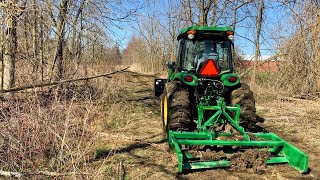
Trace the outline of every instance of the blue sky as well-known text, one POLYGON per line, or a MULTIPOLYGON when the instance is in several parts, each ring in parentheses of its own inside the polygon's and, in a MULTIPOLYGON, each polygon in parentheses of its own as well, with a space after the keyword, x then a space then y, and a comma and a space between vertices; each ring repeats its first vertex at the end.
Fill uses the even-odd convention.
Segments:
MULTIPOLYGON (((283 6, 279 6, 279 4, 271 1, 266 1, 266 7, 264 15, 263 24, 263 29, 260 44, 261 42, 261 56, 268 56, 276 54, 276 49, 278 45, 276 40, 280 37, 289 37, 292 33, 293 29, 286 29, 285 24, 291 23, 290 20, 286 16, 287 12, 283 6)), ((254 18, 248 18, 243 21, 237 25, 236 29, 235 44, 237 48, 245 55, 250 55, 254 54, 254 44, 252 43, 254 39, 255 29, 254 18)), ((118 27, 112 26, 109 30, 111 33, 110 37, 119 44, 121 49, 124 49, 129 41, 133 34, 136 34, 134 29, 132 27, 132 22, 118 22, 117 25, 122 28, 120 30, 118 27)), ((137 6, 139 9, 138 14, 143 15, 147 12, 143 8, 143 4, 141 0, 139 0, 137 6)), ((161 7, 155 7, 155 9, 151 9, 151 11, 156 11, 161 12, 161 7)), ((238 13, 240 14, 242 10, 244 13, 246 9, 240 10, 238 13)), ((252 14, 255 14, 254 10, 252 8, 252 14)), ((162 6, 166 6, 165 4, 162 6)))
MULTIPOLYGON (((281 38, 283 42, 287 38, 291 36, 294 30, 287 27, 287 25, 292 23, 291 20, 292 20, 288 15, 289 11, 278 3, 268 0, 265 3, 265 11, 263 17, 262 32, 260 38, 260 51, 262 56, 269 56, 273 55, 277 53, 277 47, 282 44, 278 44, 281 38)), ((255 50, 254 42, 255 32, 255 27, 254 18, 248 18, 248 20, 242 22, 237 25, 236 30, 236 34, 241 35, 235 37, 235 43, 238 48, 246 55, 253 55, 255 50)))

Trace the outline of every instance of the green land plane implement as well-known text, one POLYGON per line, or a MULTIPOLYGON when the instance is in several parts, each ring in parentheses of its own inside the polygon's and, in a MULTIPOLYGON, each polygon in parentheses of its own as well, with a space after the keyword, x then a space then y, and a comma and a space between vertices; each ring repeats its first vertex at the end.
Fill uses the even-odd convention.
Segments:
POLYGON ((177 61, 171 61, 166 64, 168 75, 168 79, 155 79, 155 96, 160 97, 160 104, 161 116, 163 124, 164 135, 168 140, 170 146, 176 154, 178 162, 178 172, 181 173, 186 170, 195 169, 222 168, 231 166, 231 160, 224 157, 219 159, 202 158, 200 153, 192 153, 196 151, 204 152, 208 150, 215 152, 221 151, 227 155, 244 152, 249 149, 267 152, 269 155, 264 163, 268 164, 287 163, 301 173, 306 173, 308 170, 308 155, 275 134, 265 132, 255 124, 264 122, 256 115, 255 100, 253 94, 249 86, 241 82, 239 76, 234 72, 233 29, 226 27, 193 26, 182 29, 177 39, 179 40, 177 61))

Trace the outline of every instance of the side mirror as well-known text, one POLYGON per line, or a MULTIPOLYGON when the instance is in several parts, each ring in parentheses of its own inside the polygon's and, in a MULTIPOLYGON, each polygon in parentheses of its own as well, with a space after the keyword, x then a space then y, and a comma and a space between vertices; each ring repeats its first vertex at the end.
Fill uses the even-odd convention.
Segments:
POLYGON ((176 63, 173 61, 169 61, 167 62, 166 63, 166 67, 170 69, 172 69, 174 65, 175 67, 176 63))

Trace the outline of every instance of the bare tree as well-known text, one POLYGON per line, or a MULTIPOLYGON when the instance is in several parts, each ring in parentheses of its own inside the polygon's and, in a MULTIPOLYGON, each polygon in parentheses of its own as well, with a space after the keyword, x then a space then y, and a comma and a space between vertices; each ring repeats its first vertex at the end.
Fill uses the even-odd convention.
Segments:
POLYGON ((212 5, 216 2, 213 0, 201 0, 198 2, 195 1, 195 2, 199 11, 198 18, 198 25, 202 25, 207 26, 208 24, 208 14, 210 11, 212 7, 212 5))
MULTIPOLYGON (((238 13, 237 13, 239 9, 245 5, 246 5, 253 2, 255 0, 248 0, 241 2, 238 0, 233 0, 233 14, 232 27, 234 31, 236 30, 236 26, 238 17, 238 13)), ((247 17, 241 17, 243 19, 247 17)))
POLYGON ((18 11, 20 10, 16 7, 19 7, 18 2, 17 0, 14 1, 10 3, 3 3, 1 4, 6 10, 7 15, 6 24, 5 42, 4 45, 3 67, 3 89, 8 89, 13 87, 15 82, 15 65, 16 61, 17 41, 17 35, 16 31, 17 25, 17 16, 19 16, 18 11))
POLYGON ((257 67, 260 55, 260 40, 262 24, 263 19, 264 5, 264 0, 258 0, 257 4, 258 12, 256 19, 256 30, 254 43, 255 47, 255 54, 254 59, 255 63, 254 64, 252 80, 252 84, 255 84, 257 69, 257 67))
POLYGON ((280 54, 283 54, 282 59, 279 79, 274 84, 274 86, 280 89, 284 93, 291 95, 307 96, 305 95, 313 96, 317 95, 320 90, 320 84, 319 77, 320 73, 319 69, 320 63, 320 55, 319 50, 320 39, 319 35, 320 23, 320 3, 317 1, 310 0, 306 1, 296 1, 292 2, 288 1, 279 1, 289 12, 285 15, 294 23, 286 24, 286 27, 293 31, 293 35, 279 40, 280 41, 278 49, 280 54))
POLYGON ((42 83, 44 80, 44 71, 45 65, 44 48, 44 20, 42 8, 41 7, 40 13, 41 11, 40 18, 40 34, 39 32, 40 46, 39 50, 40 58, 40 79, 42 83))
POLYGON ((34 62, 33 63, 33 72, 38 73, 39 64, 40 64, 38 56, 38 26, 37 9, 37 2, 36 0, 32 0, 32 17, 33 21, 32 26, 33 26, 32 31, 32 35, 33 55, 34 62))
MULTIPOLYGON (((81 0, 79 7, 77 10, 73 20, 72 26, 73 30, 72 38, 71 43, 71 50, 73 55, 76 55, 78 51, 76 43, 77 33, 77 27, 79 19, 80 17, 80 23, 82 23, 82 18, 81 20, 82 12, 83 11, 86 1, 87 0, 81 0)), ((80 31, 79 34, 81 33, 80 31)))
POLYGON ((3 46, 4 47, 5 40, 4 33, 5 35, 4 31, 4 27, 3 25, 4 23, 4 18, 5 20, 4 15, 5 17, 4 10, 2 9, 0 10, 1 14, 1 22, 2 26, 0 26, 0 89, 4 88, 3 87, 3 58, 4 50, 3 46))
POLYGON ((183 11, 185 13, 181 13, 185 16, 181 19, 185 19, 183 20, 186 21, 186 25, 189 26, 193 25, 194 23, 193 18, 195 18, 191 15, 193 15, 192 13, 191 0, 180 0, 180 1, 182 5, 183 11))
POLYGON ((56 50, 54 60, 54 64, 53 62, 55 73, 54 73, 56 81, 57 80, 61 80, 63 77, 63 70, 64 72, 63 65, 63 51, 64 47, 63 46, 65 38, 65 31, 66 17, 68 10, 68 4, 69 0, 61 0, 60 2, 60 6, 57 24, 56 31, 55 42, 56 40, 56 50))

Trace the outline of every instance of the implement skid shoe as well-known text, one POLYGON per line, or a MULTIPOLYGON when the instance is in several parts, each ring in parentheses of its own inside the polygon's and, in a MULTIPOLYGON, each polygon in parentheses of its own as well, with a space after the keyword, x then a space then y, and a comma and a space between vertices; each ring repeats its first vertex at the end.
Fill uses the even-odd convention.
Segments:
MULTIPOLYGON (((309 157, 303 152, 273 133, 252 133, 254 137, 250 137, 239 124, 240 108, 239 106, 235 107, 226 106, 226 103, 219 99, 218 98, 216 106, 211 106, 206 103, 208 99, 204 99, 198 105, 197 132, 189 132, 169 131, 168 140, 169 145, 176 153, 178 161, 178 172, 181 173, 185 170, 196 169, 203 169, 225 167, 230 167, 230 160, 201 161, 199 157, 195 157, 187 150, 180 148, 183 146, 193 146, 191 147, 204 146, 230 148, 235 146, 239 148, 247 148, 266 150, 270 152, 271 156, 266 162, 266 164, 288 163, 291 166, 296 169, 301 173, 304 173, 308 171, 308 161, 309 157), (220 123, 228 123, 241 135, 243 140, 231 140, 232 133, 216 132, 212 131, 213 127, 220 123), (213 115, 209 118, 205 118, 204 113, 211 110, 213 115), (231 139, 229 140, 222 140, 217 137, 225 136, 226 138, 221 139, 231 139), (251 140, 253 139, 260 139, 258 140, 251 140)), ((225 153, 231 154, 230 151, 225 153)))

